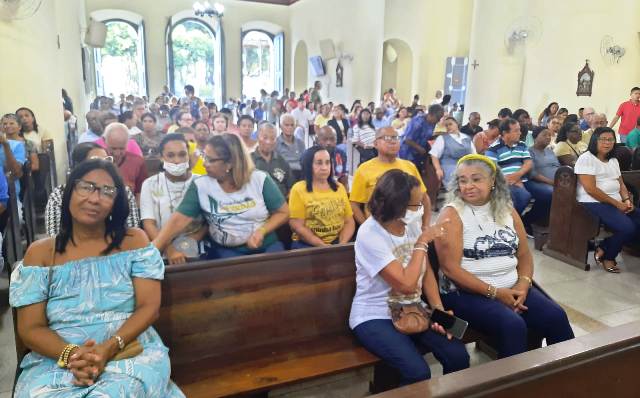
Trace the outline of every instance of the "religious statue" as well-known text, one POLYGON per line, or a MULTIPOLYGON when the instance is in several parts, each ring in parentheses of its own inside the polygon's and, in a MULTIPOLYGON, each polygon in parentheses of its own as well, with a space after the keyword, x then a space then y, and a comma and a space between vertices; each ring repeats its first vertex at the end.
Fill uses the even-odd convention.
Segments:
POLYGON ((344 73, 343 67, 341 64, 341 62, 338 62, 336 69, 336 87, 342 87, 343 85, 343 71, 344 73))

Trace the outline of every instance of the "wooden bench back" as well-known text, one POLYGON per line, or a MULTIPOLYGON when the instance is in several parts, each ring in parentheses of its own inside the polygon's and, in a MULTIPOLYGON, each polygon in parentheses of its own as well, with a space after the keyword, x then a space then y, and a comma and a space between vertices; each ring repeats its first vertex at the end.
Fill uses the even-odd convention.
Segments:
POLYGON ((173 368, 211 356, 227 363, 232 358, 250 358, 258 348, 285 346, 324 336, 349 333, 348 320, 352 300, 355 290, 355 267, 353 245, 347 244, 329 248, 316 248, 280 253, 258 255, 167 267, 162 287, 162 302, 159 319, 154 326, 170 350, 173 368))
POLYGON ((497 398, 517 397, 522 398, 557 397, 640 397, 640 385, 637 381, 637 364, 640 360, 640 321, 586 335, 540 349, 487 363, 447 375, 386 392, 375 397, 384 398, 486 397, 497 398), (616 369, 615 376, 603 377, 602 369, 616 369))
POLYGON ((162 169, 162 159, 158 157, 146 157, 145 159, 144 157, 145 165, 147 170, 147 174, 149 177, 159 173, 162 169))
POLYGON ((587 258, 589 240, 596 236, 599 230, 599 220, 588 212, 583 206, 578 203, 576 198, 577 182, 577 177, 570 166, 562 166, 556 171, 550 215, 549 236, 544 253, 580 268, 588 269, 587 258))

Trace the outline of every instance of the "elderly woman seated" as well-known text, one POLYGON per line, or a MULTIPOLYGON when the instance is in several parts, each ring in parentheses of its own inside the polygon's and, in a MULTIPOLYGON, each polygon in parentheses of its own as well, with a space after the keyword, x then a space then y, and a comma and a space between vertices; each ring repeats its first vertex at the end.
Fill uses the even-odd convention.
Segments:
POLYGON ((447 235, 434 241, 441 267, 440 271, 442 300, 446 308, 453 310, 457 316, 468 321, 472 328, 491 337, 496 342, 499 358, 506 357, 526 351, 528 333, 533 332, 551 344, 571 339, 574 335, 563 309, 532 285, 533 269, 533 259, 528 247, 526 234, 521 220, 511 203, 509 188, 502 172, 489 158, 481 155, 467 155, 459 160, 450 192, 450 200, 441 213, 439 218, 452 220, 447 235))
POLYGON ((195 219, 202 215, 209 225, 209 234, 214 246, 207 256, 211 259, 280 251, 285 250, 274 231, 289 220, 289 210, 284 197, 268 173, 255 169, 250 157, 237 135, 231 134, 222 134, 210 138, 205 149, 204 162, 207 174, 192 181, 176 211, 154 239, 154 244, 162 250, 195 219))

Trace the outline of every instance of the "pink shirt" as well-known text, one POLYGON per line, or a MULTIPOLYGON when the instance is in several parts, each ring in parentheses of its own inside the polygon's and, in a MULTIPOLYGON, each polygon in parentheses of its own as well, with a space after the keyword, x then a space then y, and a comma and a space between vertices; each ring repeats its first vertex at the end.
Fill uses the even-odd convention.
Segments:
MULTIPOLYGON (((128 144, 126 150, 129 153, 131 153, 140 157, 143 157, 142 151, 137 143, 134 139, 130 138, 128 142, 128 144)), ((107 146, 103 136, 96 141, 95 142, 102 147, 106 149, 107 149, 107 146)))
POLYGON ((635 128, 639 117, 640 117, 640 103, 635 104, 630 100, 622 103, 619 107, 616 113, 621 119, 620 125, 618 133, 622 135, 626 135, 635 128))

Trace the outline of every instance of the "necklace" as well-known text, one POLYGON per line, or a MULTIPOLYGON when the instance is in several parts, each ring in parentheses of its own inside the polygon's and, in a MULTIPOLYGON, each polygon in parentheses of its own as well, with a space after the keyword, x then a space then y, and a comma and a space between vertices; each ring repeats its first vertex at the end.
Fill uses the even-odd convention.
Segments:
MULTIPOLYGON (((477 224, 480 231, 484 233, 484 231, 473 208, 473 207, 470 206, 471 211, 477 224)), ((495 216, 493 219, 494 225, 495 223, 495 216)))
POLYGON ((165 174, 165 185, 167 190, 167 194, 169 198, 169 203, 170 211, 173 215, 175 209, 174 200, 175 199, 181 199, 183 198, 185 193, 185 189, 187 185, 187 180, 184 181, 182 186, 180 189, 180 193, 179 197, 173 198, 172 199, 171 194, 168 183, 168 179, 165 174))

